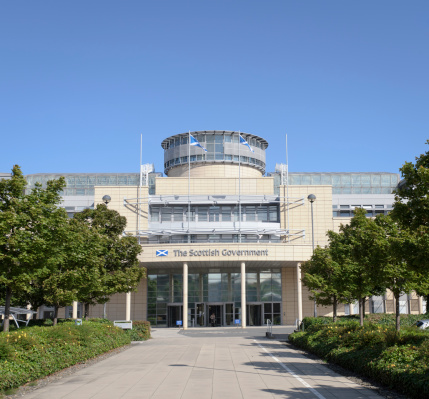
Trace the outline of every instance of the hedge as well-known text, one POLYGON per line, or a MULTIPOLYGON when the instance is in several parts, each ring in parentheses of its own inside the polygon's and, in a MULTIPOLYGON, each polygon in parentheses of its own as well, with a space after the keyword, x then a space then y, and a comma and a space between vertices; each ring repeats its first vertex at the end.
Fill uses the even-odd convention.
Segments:
POLYGON ((35 325, 6 333, 0 332, 0 392, 15 388, 34 380, 41 378, 68 367, 80 363, 116 348, 129 344, 132 341, 150 338, 150 328, 147 322, 135 321, 133 330, 126 331, 114 326, 111 322, 101 319, 92 319, 77 327, 71 320, 60 323, 56 326, 41 326, 35 325))
POLYGON ((400 333, 396 333, 394 315, 373 315, 379 317, 370 317, 361 328, 359 322, 353 318, 342 318, 335 323, 326 318, 304 318, 305 332, 297 332, 289 336, 289 340, 292 344, 315 354, 322 358, 377 381, 382 384, 414 398, 429 397, 429 331, 422 330, 408 326, 424 316, 416 316, 404 317, 400 333))

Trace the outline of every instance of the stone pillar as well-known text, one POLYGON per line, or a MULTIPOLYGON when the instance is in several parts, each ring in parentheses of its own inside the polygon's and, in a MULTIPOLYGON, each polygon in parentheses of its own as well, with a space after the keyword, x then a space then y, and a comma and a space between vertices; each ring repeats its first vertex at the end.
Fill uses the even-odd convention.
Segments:
POLYGON ((187 263, 184 263, 183 266, 183 328, 185 331, 188 327, 188 267, 187 263))
POLYGON ((130 321, 131 319, 131 292, 127 292, 126 295, 126 310, 125 319, 126 321, 130 321))
POLYGON ((418 296, 418 308, 419 314, 423 314, 423 298, 422 296, 418 296))
POLYGON ((246 285, 245 262, 241 262, 241 306, 242 328, 246 328, 247 321, 246 318, 246 285))
POLYGON ((77 313, 78 303, 77 301, 73 301, 72 306, 72 317, 73 319, 77 319, 77 313))
POLYGON ((298 319, 302 321, 303 316, 302 311, 302 291, 301 272, 301 264, 297 262, 297 269, 296 267, 297 275, 297 308, 298 319))

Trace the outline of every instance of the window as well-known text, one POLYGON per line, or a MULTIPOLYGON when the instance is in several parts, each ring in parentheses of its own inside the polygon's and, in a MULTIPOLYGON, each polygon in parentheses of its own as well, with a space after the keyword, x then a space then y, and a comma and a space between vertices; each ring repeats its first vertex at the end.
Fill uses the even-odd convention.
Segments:
POLYGON ((173 210, 173 221, 183 221, 183 207, 174 207, 173 210))
POLYGON ((208 207, 198 207, 197 210, 198 218, 198 222, 201 222, 208 221, 208 207))
POLYGON ((229 206, 223 206, 221 207, 222 221, 225 222, 230 222, 231 220, 231 207, 229 206))
POLYGON ((220 219, 220 207, 210 207, 209 210, 209 221, 212 222, 218 222, 220 219))
POLYGON ((372 306, 371 312, 374 313, 384 313, 384 297, 382 296, 372 296, 371 299, 371 308, 372 306))
POLYGON ((256 221, 256 207, 254 206, 246 206, 244 212, 245 210, 246 217, 246 221, 256 221))
POLYGON ((267 206, 259 206, 257 209, 257 215, 258 221, 265 222, 269 221, 268 220, 268 215, 267 206))
POLYGON ((171 220, 172 208, 168 207, 162 207, 161 210, 161 222, 171 222, 171 220))
POLYGON ((269 221, 272 222, 278 222, 278 211, 277 206, 271 206, 270 204, 269 209, 269 221))

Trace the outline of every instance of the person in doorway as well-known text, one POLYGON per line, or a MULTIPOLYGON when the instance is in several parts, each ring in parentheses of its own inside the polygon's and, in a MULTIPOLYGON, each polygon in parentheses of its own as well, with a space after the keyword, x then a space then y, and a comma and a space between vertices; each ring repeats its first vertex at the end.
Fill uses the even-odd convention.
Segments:
POLYGON ((210 317, 210 322, 212 327, 215 327, 215 320, 216 318, 214 313, 212 313, 212 315, 210 317))

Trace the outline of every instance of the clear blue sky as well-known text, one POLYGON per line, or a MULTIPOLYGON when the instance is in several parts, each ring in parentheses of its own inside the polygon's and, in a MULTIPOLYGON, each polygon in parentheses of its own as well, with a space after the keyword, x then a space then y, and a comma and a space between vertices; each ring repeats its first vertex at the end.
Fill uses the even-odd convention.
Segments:
POLYGON ((9 172, 13 164, 20 164, 25 174, 47 172, 138 172, 140 135, 144 137, 143 162, 154 163, 157 171, 163 171, 163 151, 160 144, 165 137, 190 130, 239 130, 261 136, 270 143, 267 153, 267 171, 273 171, 276 162, 285 162, 285 133, 288 137, 290 171, 379 171, 396 172, 404 162, 429 149, 424 143, 429 137, 429 0, 294 1, 282 0, 273 1, 225 0, 210 1, 76 0, 70 1, 2 1, 0 12, 0 172, 9 172))

